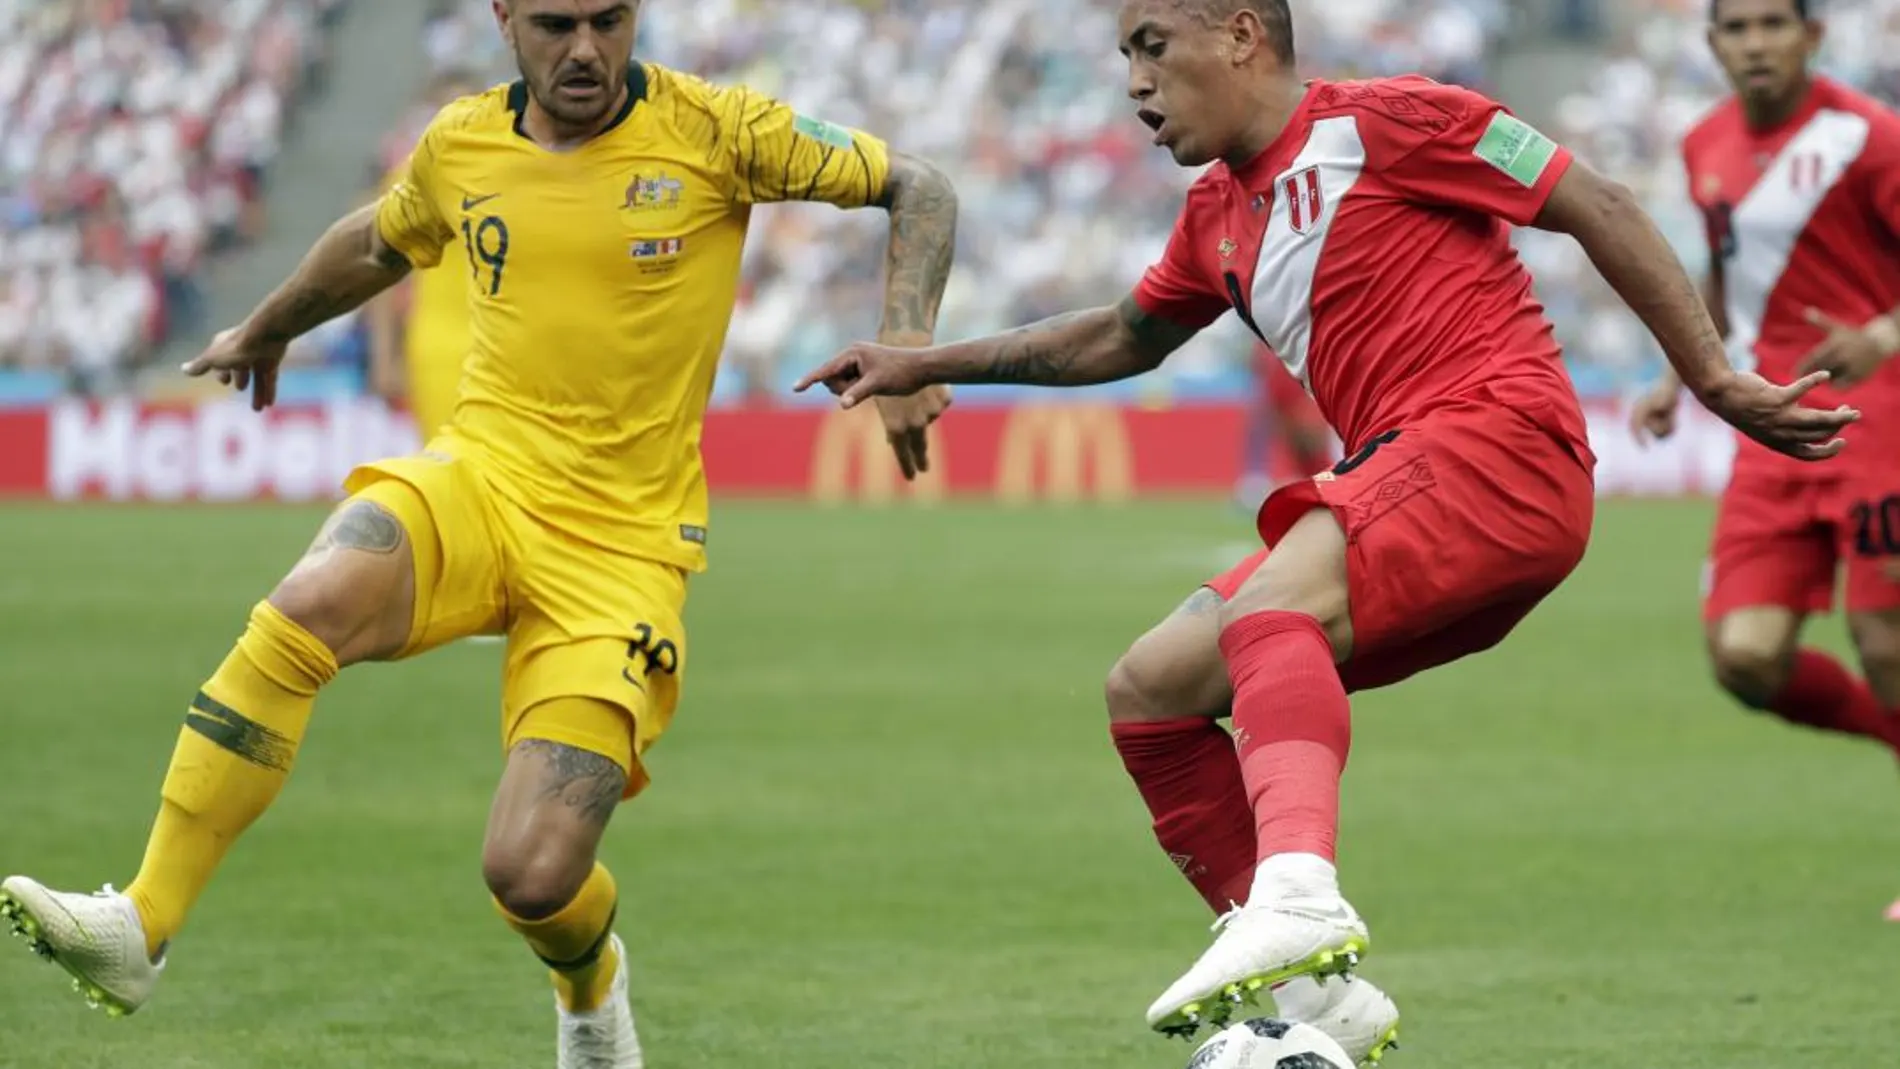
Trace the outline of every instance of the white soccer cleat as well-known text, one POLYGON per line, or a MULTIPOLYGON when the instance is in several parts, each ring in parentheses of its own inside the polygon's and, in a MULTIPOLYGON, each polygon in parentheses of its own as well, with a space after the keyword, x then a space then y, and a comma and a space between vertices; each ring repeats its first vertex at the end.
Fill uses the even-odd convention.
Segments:
POLYGON ((1236 907, 1215 922, 1216 941, 1184 976, 1171 986, 1147 1011, 1149 1026, 1167 1035, 1192 1036, 1204 1023, 1223 1028, 1232 1018, 1235 1008, 1267 987, 1298 977, 1325 978, 1350 972, 1369 948, 1368 928, 1349 904, 1335 893, 1326 897, 1266 897, 1257 893, 1251 897, 1260 904, 1236 907))
POLYGON ((1357 1066, 1369 1067, 1378 1065, 1388 1051, 1397 1049, 1400 1015, 1395 1003, 1381 990, 1359 976, 1323 984, 1307 976, 1286 982, 1272 992, 1278 1014, 1282 1019, 1311 1025, 1326 1033, 1346 1051, 1357 1066))
POLYGON ((133 1014, 148 1001, 165 964, 163 952, 156 961, 148 956, 142 922, 132 901, 109 885, 99 892, 87 894, 54 891, 27 877, 13 875, 0 884, 0 916, 11 922, 12 932, 25 938, 33 952, 63 967, 74 979, 74 986, 89 1002, 113 1018, 133 1014))
POLYGON ((643 1069, 643 1058, 629 996, 627 959, 624 945, 616 934, 611 938, 616 957, 616 970, 608 997, 598 1008, 585 1012, 572 1012, 557 1004, 559 1027, 558 1069, 643 1069))

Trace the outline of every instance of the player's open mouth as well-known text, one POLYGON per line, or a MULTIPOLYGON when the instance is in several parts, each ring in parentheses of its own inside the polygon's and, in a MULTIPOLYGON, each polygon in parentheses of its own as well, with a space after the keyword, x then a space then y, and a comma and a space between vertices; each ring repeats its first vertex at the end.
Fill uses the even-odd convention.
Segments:
POLYGON ((1137 112, 1138 118, 1154 132, 1153 143, 1157 145, 1165 144, 1167 139, 1166 129, 1166 118, 1161 113, 1144 107, 1137 112))
POLYGON ((596 78, 590 75, 572 75, 559 81, 559 88, 564 95, 577 98, 591 97, 602 89, 602 83, 596 78))

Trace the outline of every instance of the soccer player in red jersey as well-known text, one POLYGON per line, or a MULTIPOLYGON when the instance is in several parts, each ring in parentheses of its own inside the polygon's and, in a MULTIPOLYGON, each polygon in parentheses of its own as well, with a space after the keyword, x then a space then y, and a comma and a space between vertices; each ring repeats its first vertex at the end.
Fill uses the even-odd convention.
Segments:
POLYGON ((1076 312, 1001 335, 918 351, 856 344, 808 376, 800 388, 821 382, 847 405, 940 382, 1022 382, 1071 387, 1140 375, 1221 315, 1234 311, 1311 391, 1350 455, 1326 474, 1279 490, 1258 515, 1266 552, 1212 583, 1128 651, 1108 681, 1115 740, 1153 815, 1158 839, 1216 910, 1231 902, 1211 948, 1149 1008, 1150 1026, 1175 1035, 1228 1020, 1240 999, 1284 980, 1346 972, 1368 948, 1367 926, 1340 893, 1334 861, 1340 779, 1351 735, 1348 692, 1389 684, 1499 643, 1581 560, 1593 518, 1593 460, 1580 407, 1528 275, 1508 241, 1511 224, 1570 233, 1654 335, 1686 384, 1710 410, 1769 448, 1809 461, 1835 456, 1855 411, 1802 405, 1824 372, 1782 386, 1728 364, 1721 339, 1679 260, 1631 195, 1484 96, 1417 77, 1339 83, 1299 80, 1286 0, 1123 0, 1120 31, 1138 114, 1182 166, 1211 165, 1192 188, 1164 256, 1120 305, 1076 312), (1213 722, 1232 711, 1232 745, 1213 722))
MULTIPOLYGON (((1682 149, 1692 196, 1704 215, 1711 254, 1705 298, 1735 363, 1782 381, 1816 368, 1832 372, 1833 381, 1812 396, 1816 402, 1850 401, 1869 416, 1845 435, 1854 445, 1836 465, 1806 466, 1743 439, 1714 529, 1704 610, 1707 643, 1716 678, 1738 701, 1793 723, 1865 737, 1900 752, 1900 540, 1900 367, 1890 363, 1900 336, 1900 117, 1869 98, 1809 70, 1824 30, 1805 0, 1712 0, 1709 38, 1735 91, 1687 134, 1682 149), (1805 618, 1832 609, 1838 572, 1845 572, 1844 599, 1865 682, 1824 652, 1798 646, 1805 618)), ((1638 437, 1673 433, 1680 383, 1667 375, 1631 414, 1638 437)))

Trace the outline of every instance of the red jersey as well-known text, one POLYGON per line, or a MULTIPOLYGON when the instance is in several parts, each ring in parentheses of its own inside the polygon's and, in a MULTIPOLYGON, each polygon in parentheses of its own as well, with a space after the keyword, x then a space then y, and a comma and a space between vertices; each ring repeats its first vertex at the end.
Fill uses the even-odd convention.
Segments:
MULTIPOLYGON (((1751 130, 1734 98, 1725 101, 1688 133, 1682 147, 1692 197, 1704 216, 1712 257, 1723 269, 1730 361, 1778 383, 1794 380, 1800 362, 1826 335, 1804 319, 1811 306, 1844 323, 1857 326, 1900 305, 1900 118, 1872 99, 1826 78, 1816 78, 1804 103, 1790 119, 1771 129, 1751 130)), ((1900 365, 1890 362, 1864 383, 1846 392, 1823 387, 1808 395, 1806 404, 1827 408, 1842 403, 1847 393, 1867 418, 1843 432, 1846 438, 1900 434, 1900 404, 1900 365)), ((1744 438, 1737 454, 1737 466, 1802 465, 1744 438)))
POLYGON ((1411 76, 1358 82, 1313 81, 1279 138, 1243 167, 1215 164, 1193 185, 1162 260, 1148 270, 1134 296, 1145 312, 1188 327, 1203 328, 1232 308, 1312 395, 1350 453, 1383 432, 1402 427, 1447 400, 1478 396, 1509 405, 1568 441, 1581 459, 1589 460, 1584 419, 1548 321, 1509 239, 1509 225, 1532 222, 1571 163, 1571 155, 1494 102, 1472 91, 1411 76))

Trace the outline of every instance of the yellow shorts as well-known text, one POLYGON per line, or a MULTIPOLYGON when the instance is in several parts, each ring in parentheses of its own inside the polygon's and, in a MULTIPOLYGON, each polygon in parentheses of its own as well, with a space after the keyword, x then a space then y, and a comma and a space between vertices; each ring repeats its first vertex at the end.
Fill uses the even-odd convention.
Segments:
POLYGON ((545 739, 609 756, 627 765, 627 798, 650 782, 641 757, 665 731, 675 711, 685 670, 684 608, 688 574, 676 566, 601 548, 546 525, 495 490, 477 455, 458 455, 458 443, 446 436, 430 442, 429 453, 358 467, 344 483, 353 497, 372 500, 392 513, 406 529, 413 547, 417 588, 410 640, 398 656, 403 659, 471 635, 504 634, 507 641, 503 680, 502 739, 505 751, 524 738, 545 739), (608 725, 564 702, 535 711, 556 698, 594 698, 626 712, 626 720, 608 725))

